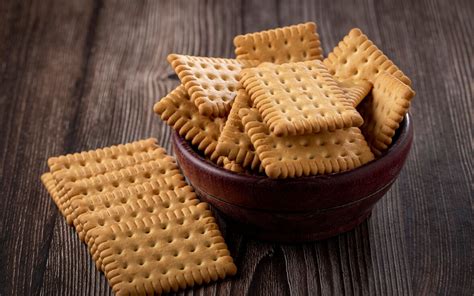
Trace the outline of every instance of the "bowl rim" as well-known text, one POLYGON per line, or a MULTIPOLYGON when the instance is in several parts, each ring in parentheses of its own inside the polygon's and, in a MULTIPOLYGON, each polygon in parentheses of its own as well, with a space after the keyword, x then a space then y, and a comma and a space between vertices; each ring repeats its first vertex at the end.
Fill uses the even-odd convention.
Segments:
POLYGON ((411 116, 408 112, 400 123, 395 135, 392 138, 393 140, 390 146, 380 157, 354 169, 346 171, 328 174, 305 176, 283 179, 272 179, 265 175, 256 175, 245 172, 241 173, 234 172, 223 168, 212 162, 196 151, 192 145, 175 131, 172 134, 172 140, 174 145, 180 145, 185 149, 181 149, 182 152, 188 160, 192 160, 193 164, 200 166, 200 168, 213 174, 219 174, 225 178, 234 179, 245 180, 249 182, 257 182, 263 180, 287 181, 318 180, 336 178, 359 172, 362 173, 370 171, 375 167, 381 166, 385 159, 396 157, 398 151, 407 145, 406 141, 411 141, 410 133, 413 133, 413 126, 411 116))

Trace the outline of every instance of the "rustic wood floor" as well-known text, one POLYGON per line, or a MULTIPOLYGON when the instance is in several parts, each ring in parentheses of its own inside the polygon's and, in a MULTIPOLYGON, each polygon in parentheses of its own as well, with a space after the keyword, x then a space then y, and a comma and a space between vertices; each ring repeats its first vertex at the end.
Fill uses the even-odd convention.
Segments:
POLYGON ((108 295, 112 293, 103 275, 97 271, 85 247, 67 225, 41 185, 38 176, 47 169, 46 159, 51 156, 89 149, 154 136, 168 150, 170 131, 152 112, 153 103, 178 84, 165 58, 171 52, 198 55, 232 57, 233 51, 232 38, 237 34, 312 20, 318 23, 324 51, 328 53, 352 27, 359 27, 412 78, 417 95, 411 109, 415 127, 415 141, 411 154, 399 179, 375 209, 371 218, 353 231, 325 241, 296 245, 265 243, 250 239, 223 226, 228 244, 239 268, 238 276, 223 282, 185 291, 179 294, 218 295, 258 294, 263 295, 345 294, 372 295, 474 295, 473 268, 473 66, 474 6, 472 1, 370 1, 231 1, 57 1, 18 1, 2 0, 0 7, 0 295, 108 295))

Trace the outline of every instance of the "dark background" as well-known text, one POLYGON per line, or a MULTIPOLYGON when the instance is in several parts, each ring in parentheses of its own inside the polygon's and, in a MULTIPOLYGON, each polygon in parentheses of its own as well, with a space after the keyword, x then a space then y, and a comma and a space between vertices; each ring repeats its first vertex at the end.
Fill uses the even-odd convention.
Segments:
POLYGON ((47 168, 46 159, 51 156, 95 148, 154 136, 170 152, 170 131, 152 111, 153 104, 177 85, 165 57, 172 52, 196 55, 233 57, 233 37, 238 34, 307 21, 316 21, 326 55, 352 27, 360 27, 412 80, 416 93, 411 110, 415 128, 415 141, 407 163, 398 180, 376 207, 371 218, 353 231, 325 241, 295 245, 264 243, 250 239, 222 225, 227 242, 239 268, 238 275, 229 280, 186 291, 180 294, 286 294, 473 295, 473 71, 473 1, 296 1, 292 2, 270 1, 20 1, 1 0, 0 8, 0 295, 21 294, 97 295, 112 294, 104 276, 95 269, 92 259, 72 228, 68 227, 42 186, 39 177, 47 168))

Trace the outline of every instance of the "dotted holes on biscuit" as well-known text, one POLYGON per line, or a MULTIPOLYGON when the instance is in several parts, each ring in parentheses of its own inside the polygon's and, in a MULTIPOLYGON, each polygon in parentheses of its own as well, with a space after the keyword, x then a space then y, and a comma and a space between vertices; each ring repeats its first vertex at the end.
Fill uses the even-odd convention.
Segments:
POLYGON ((99 220, 98 218, 98 222, 99 226, 104 226, 105 224, 105 223, 104 219, 100 218, 99 220))

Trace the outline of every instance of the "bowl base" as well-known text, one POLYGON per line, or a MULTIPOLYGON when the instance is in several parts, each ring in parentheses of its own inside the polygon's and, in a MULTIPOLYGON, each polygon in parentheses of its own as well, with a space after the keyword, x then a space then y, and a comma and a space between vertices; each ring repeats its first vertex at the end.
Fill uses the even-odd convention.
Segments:
POLYGON ((227 227, 251 238, 264 241, 284 243, 296 243, 309 242, 323 240, 339 235, 352 230, 361 224, 371 216, 371 212, 357 218, 343 225, 340 225, 338 228, 323 232, 318 231, 314 232, 309 231, 306 229, 300 232, 281 232, 269 231, 256 228, 254 225, 245 225, 227 216, 218 210, 216 209, 226 222, 227 227))
POLYGON ((282 212, 266 211, 251 209, 242 209, 203 192, 196 188, 194 189, 201 200, 213 205, 213 207, 232 229, 256 239, 277 242, 306 242, 326 239, 351 230, 367 219, 371 214, 372 208, 371 204, 374 197, 364 200, 349 205, 336 208, 318 211, 300 212, 282 212))

